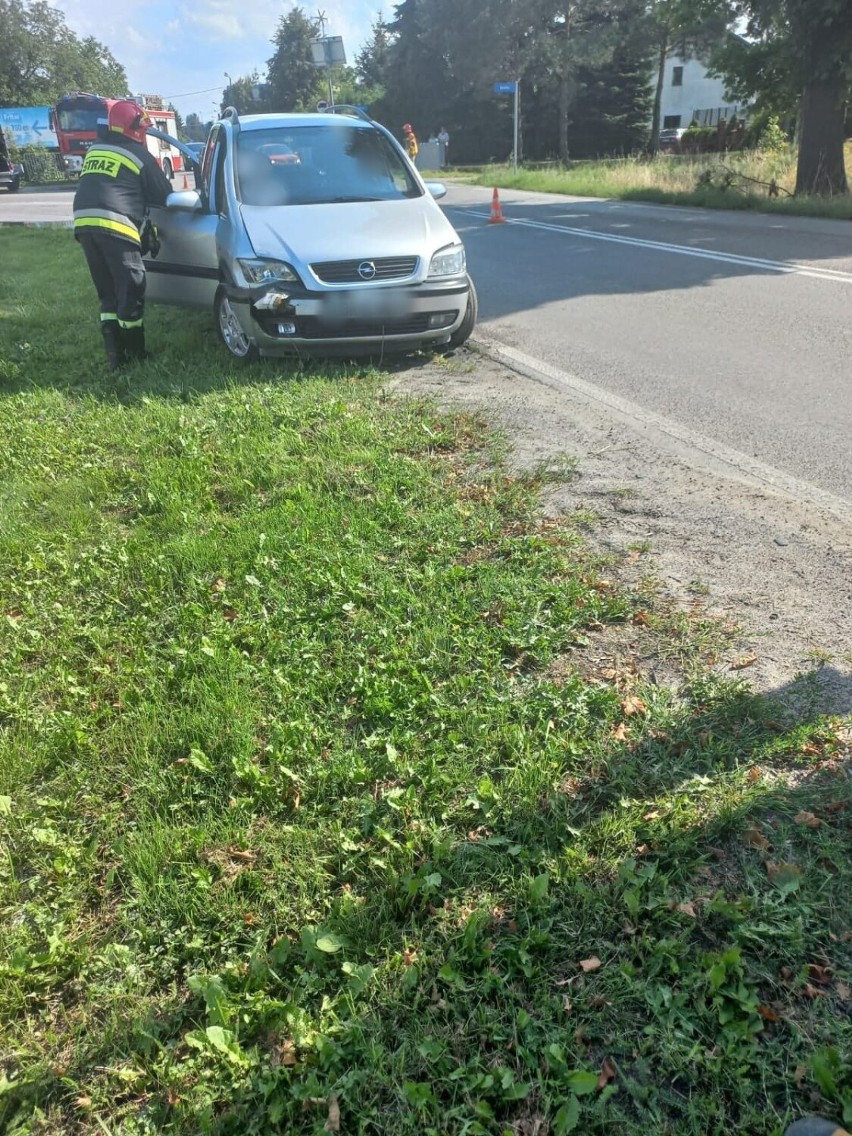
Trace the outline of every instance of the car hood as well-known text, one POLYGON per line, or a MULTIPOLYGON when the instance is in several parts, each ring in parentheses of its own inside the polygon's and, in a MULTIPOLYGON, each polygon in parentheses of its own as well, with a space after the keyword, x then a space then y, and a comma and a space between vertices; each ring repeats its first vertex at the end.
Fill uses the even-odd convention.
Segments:
POLYGON ((424 275, 435 250, 460 240, 455 231, 433 199, 425 197, 411 200, 281 206, 277 207, 240 205, 240 210, 249 239, 258 257, 283 260, 304 272, 308 265, 325 261, 407 256, 419 256, 424 275))

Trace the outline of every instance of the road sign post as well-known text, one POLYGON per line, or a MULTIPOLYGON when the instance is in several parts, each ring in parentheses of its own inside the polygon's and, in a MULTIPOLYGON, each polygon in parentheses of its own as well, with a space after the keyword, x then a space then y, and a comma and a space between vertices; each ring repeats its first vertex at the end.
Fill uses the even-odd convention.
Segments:
POLYGON ((520 82, 518 78, 517 80, 495 82, 492 89, 495 94, 514 94, 513 130, 513 170, 517 173, 518 163, 520 108, 519 104, 520 82))

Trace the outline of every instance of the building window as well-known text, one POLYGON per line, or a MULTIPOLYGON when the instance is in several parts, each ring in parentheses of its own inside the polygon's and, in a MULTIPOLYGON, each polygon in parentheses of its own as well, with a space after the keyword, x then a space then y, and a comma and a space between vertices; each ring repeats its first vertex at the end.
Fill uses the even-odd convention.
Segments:
POLYGON ((672 86, 679 87, 683 85, 683 78, 684 66, 674 66, 672 73, 672 86))
POLYGON ((663 129, 678 129, 681 125, 681 115, 669 115, 664 117, 663 124, 663 129))

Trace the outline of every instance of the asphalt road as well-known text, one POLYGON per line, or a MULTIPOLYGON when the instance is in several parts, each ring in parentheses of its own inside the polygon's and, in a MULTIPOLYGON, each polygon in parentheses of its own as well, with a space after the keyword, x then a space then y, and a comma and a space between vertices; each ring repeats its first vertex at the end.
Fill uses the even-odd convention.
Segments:
MULTIPOLYGON (((573 376, 590 392, 643 424, 671 423, 696 453, 733 454, 787 480, 790 487, 810 486, 852 505, 852 224, 802 218, 670 208, 508 191, 500 192, 506 225, 488 224, 491 190, 455 186, 443 203, 465 242, 480 301, 480 332, 518 359, 544 369, 550 377, 573 376)), ((70 218, 73 186, 0 195, 0 221, 62 221, 70 218)))
POLYGON ((501 190, 505 224, 488 224, 491 190, 453 186, 443 204, 464 239, 480 302, 480 331, 512 352, 542 363, 550 374, 565 371, 616 403, 670 419, 683 428, 683 437, 711 441, 720 453, 731 450, 852 504, 852 224, 813 219, 648 206, 501 190))

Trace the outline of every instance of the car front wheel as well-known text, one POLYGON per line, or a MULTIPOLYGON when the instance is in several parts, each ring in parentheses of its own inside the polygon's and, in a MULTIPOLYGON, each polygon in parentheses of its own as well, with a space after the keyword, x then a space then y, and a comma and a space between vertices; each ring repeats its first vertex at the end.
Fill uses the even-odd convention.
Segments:
POLYGON ((171 161, 169 159, 165 159, 163 166, 163 172, 170 182, 173 180, 173 169, 171 161))
POLYGON ((465 344, 472 334, 475 327, 478 315, 478 298, 473 280, 468 275, 469 294, 466 312, 461 324, 451 337, 449 347, 454 350, 465 344))
POLYGON ((218 335, 225 348, 234 359, 242 363, 254 362, 259 356, 258 350, 245 333, 234 309, 224 290, 219 288, 214 304, 214 313, 218 335))

